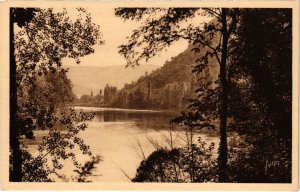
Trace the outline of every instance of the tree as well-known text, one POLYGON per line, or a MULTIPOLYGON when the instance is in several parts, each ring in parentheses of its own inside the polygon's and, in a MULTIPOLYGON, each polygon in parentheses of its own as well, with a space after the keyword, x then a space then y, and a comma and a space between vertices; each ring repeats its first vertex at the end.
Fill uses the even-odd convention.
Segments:
POLYGON ((231 171, 232 176, 237 176, 236 180, 240 182, 291 182, 292 175, 291 170, 292 162, 291 158, 292 112, 292 9, 241 9, 242 12, 236 34, 236 43, 240 49, 236 49, 234 54, 239 57, 231 85, 231 89, 229 105, 230 105, 229 111, 233 121, 230 127, 234 130, 247 135, 247 139, 252 149, 245 153, 239 154, 236 161, 230 166, 235 170, 231 171), (278 165, 268 166, 270 161, 275 162, 281 162, 278 165))
POLYGON ((200 57, 197 61, 197 65, 194 69, 200 72, 209 64, 212 58, 216 59, 219 66, 220 103, 219 110, 219 119, 220 141, 218 161, 219 169, 219 182, 226 182, 227 178, 226 172, 227 166, 227 124, 228 98, 230 79, 235 60, 232 56, 232 49, 231 45, 234 40, 233 35, 237 25, 238 9, 216 8, 186 8, 117 8, 115 14, 125 20, 134 20, 142 22, 142 26, 138 29, 134 30, 127 44, 120 46, 120 52, 128 61, 127 65, 139 65, 142 61, 146 61, 179 39, 185 39, 197 46, 193 51, 198 52, 202 49, 206 49, 206 54, 200 57), (181 24, 196 16, 200 15, 213 18, 211 22, 203 22, 201 26, 194 26, 192 22, 185 26, 181 24))
MULTIPOLYGON (((74 22, 68 15, 67 11, 63 9, 63 12, 57 13, 52 9, 41 9, 37 8, 33 9, 15 8, 11 8, 10 13, 10 62, 12 78, 10 82, 11 88, 11 104, 10 135, 10 143, 12 167, 10 174, 11 181, 24 181, 22 170, 23 163, 19 140, 22 126, 21 126, 25 116, 22 112, 26 111, 27 117, 30 117, 26 128, 31 131, 39 125, 44 125, 49 128, 52 128, 53 124, 57 119, 53 116, 54 108, 52 104, 44 108, 34 100, 21 107, 17 101, 17 98, 21 98, 27 91, 33 88, 37 79, 42 76, 46 77, 46 81, 55 82, 60 83, 51 78, 57 78, 56 74, 64 81, 60 84, 68 86, 68 80, 62 76, 67 71, 61 67, 62 63, 62 59, 68 57, 76 60, 80 64, 80 58, 85 56, 94 52, 93 45, 105 43, 101 39, 100 27, 92 23, 91 16, 82 8, 77 9, 79 15, 74 22), (14 35, 14 24, 16 22, 21 29, 14 35), (33 106, 37 106, 42 113, 34 113, 37 112, 29 109, 33 106), (31 123, 36 121, 37 124, 31 123)), ((61 121, 68 127, 68 123, 73 125, 68 128, 72 129, 69 136, 74 138, 78 131, 86 129, 86 124, 82 124, 77 127, 72 123, 79 123, 90 119, 92 116, 83 114, 77 116, 71 109, 70 113, 61 116, 61 121)), ((66 146, 72 146, 72 144, 65 141, 65 137, 61 137, 56 130, 50 130, 50 134, 48 142, 55 142, 51 149, 43 148, 49 151, 45 154, 60 155, 66 155, 62 152, 66 146)), ((85 146, 81 140, 73 141, 79 145, 85 146)), ((54 162, 55 166, 60 167, 60 163, 54 162)), ((46 156, 42 155, 42 159, 39 157, 35 160, 41 160, 46 156)), ((51 95, 51 88, 47 92, 51 95)), ((38 164, 34 163, 35 168, 38 164)))
POLYGON ((10 28, 9 26, 10 34, 10 76, 11 74, 10 83, 10 135, 10 148, 12 152, 12 156, 14 157, 12 161, 12 170, 10 174, 11 181, 21 181, 22 179, 21 168, 22 170, 22 156, 20 148, 20 144, 18 138, 18 133, 17 128, 14 123, 16 118, 17 102, 17 96, 16 73, 16 61, 14 55, 15 50, 14 45, 14 22, 20 27, 24 26, 32 19, 35 14, 35 9, 29 8, 25 9, 10 8, 10 28))
POLYGON ((71 105, 75 98, 75 96, 72 89, 72 85, 70 79, 68 79, 65 71, 57 71, 53 73, 48 73, 47 75, 37 76, 32 82, 30 86, 24 88, 24 94, 18 98, 18 105, 20 106, 24 105, 27 101, 31 100, 31 101, 35 100, 39 102, 38 106, 47 106, 52 103, 56 109, 66 107, 71 105))
POLYGON ((79 100, 81 102, 79 103, 88 104, 92 102, 92 99, 90 95, 82 95, 79 100))
POLYGON ((237 42, 244 47, 242 51, 236 51, 235 55, 241 55, 238 64, 239 74, 247 75, 251 82, 252 86, 249 93, 251 99, 257 103, 265 118, 265 126, 269 128, 273 133, 279 137, 286 138, 291 138, 292 118, 291 106, 292 104, 292 20, 292 11, 289 9, 274 9, 270 10, 266 9, 256 9, 252 10, 246 9, 243 13, 241 20, 242 25, 238 28, 237 35, 237 42))

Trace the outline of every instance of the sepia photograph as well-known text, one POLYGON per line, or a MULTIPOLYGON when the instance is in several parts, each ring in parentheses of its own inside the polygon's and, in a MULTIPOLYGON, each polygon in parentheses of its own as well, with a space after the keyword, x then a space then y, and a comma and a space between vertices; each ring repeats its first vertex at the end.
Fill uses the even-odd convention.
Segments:
MULTIPOLYGON (((151 189, 151 185, 180 183, 185 184, 198 183, 191 188, 200 189, 203 184, 208 189, 214 189, 213 184, 226 190, 226 184, 246 184, 257 187, 269 185, 272 190, 279 184, 288 189, 298 189, 298 55, 298 12, 296 4, 292 2, 272 7, 270 3, 260 7, 242 6, 220 6, 216 3, 205 6, 196 3, 156 3, 98 3, 40 4, 0 4, 8 24, 2 31, 7 33, 5 59, 1 63, 7 70, 7 74, 2 76, 1 86, 6 85, 7 100, 1 99, 2 110, 0 115, 6 114, 6 124, 1 123, 1 132, 7 143, 2 142, 5 158, 0 165, 8 172, 2 172, 13 189, 14 184, 61 183, 83 185, 79 183, 97 184, 100 189, 102 184, 111 183, 117 189, 121 185, 144 183, 151 189)), ((39 184, 40 189, 46 188, 39 184)))

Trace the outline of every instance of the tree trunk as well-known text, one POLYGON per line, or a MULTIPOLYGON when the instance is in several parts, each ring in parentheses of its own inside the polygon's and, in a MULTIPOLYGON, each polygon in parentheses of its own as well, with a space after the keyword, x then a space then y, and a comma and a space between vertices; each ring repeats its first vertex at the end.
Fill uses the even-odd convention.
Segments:
POLYGON ((221 93, 220 97, 221 101, 220 125, 220 137, 219 154, 218 158, 219 174, 219 182, 227 182, 228 180, 227 169, 227 156, 228 152, 227 145, 227 120, 228 100, 228 96, 229 90, 228 83, 226 75, 226 68, 227 52, 228 38, 227 30, 226 9, 222 9, 222 42, 222 51, 220 67, 220 75, 221 89, 221 93))
POLYGON ((19 182, 23 181, 22 180, 22 155, 19 141, 17 128, 16 123, 17 99, 16 73, 16 63, 14 53, 14 17, 13 8, 11 8, 10 11, 10 29, 9 27, 10 33, 10 86, 10 131, 9 135, 10 135, 9 141, 10 145, 12 162, 12 169, 10 173, 10 181, 19 182))

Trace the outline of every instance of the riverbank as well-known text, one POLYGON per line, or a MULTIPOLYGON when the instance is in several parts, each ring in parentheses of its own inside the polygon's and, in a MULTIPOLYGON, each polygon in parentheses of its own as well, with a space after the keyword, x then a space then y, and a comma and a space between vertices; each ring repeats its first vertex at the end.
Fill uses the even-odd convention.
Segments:
POLYGON ((99 111, 119 111, 136 112, 148 112, 159 113, 163 113, 164 111, 155 110, 151 110, 135 109, 118 108, 102 107, 94 107, 78 106, 74 106, 74 109, 80 110, 80 109, 84 111, 90 112, 99 111))

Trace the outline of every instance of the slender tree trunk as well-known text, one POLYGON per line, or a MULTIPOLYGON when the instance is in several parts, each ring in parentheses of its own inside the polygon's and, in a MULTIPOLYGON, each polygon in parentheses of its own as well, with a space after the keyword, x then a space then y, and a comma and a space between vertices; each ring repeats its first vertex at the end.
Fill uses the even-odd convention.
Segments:
POLYGON ((193 127, 191 127, 190 130, 190 167, 191 165, 190 170, 190 178, 192 184, 194 182, 194 178, 195 164, 194 156, 193 145, 193 127))
POLYGON ((219 182, 227 182, 228 178, 227 173, 227 157, 228 153, 227 144, 227 120, 228 100, 228 96, 229 90, 228 83, 226 75, 226 68, 228 37, 227 30, 226 9, 222 9, 222 29, 223 27, 222 34, 222 51, 220 67, 220 71, 221 93, 221 103, 220 124, 220 137, 219 154, 218 158, 219 172, 219 182))
POLYGON ((10 147, 12 155, 11 157, 12 159, 12 170, 10 173, 10 181, 19 182, 23 181, 22 180, 22 155, 19 141, 17 128, 16 123, 17 99, 16 73, 16 63, 14 53, 14 17, 13 8, 11 8, 10 11, 10 28, 9 26, 10 34, 10 87, 10 134, 9 132, 10 137, 9 139, 10 147))

